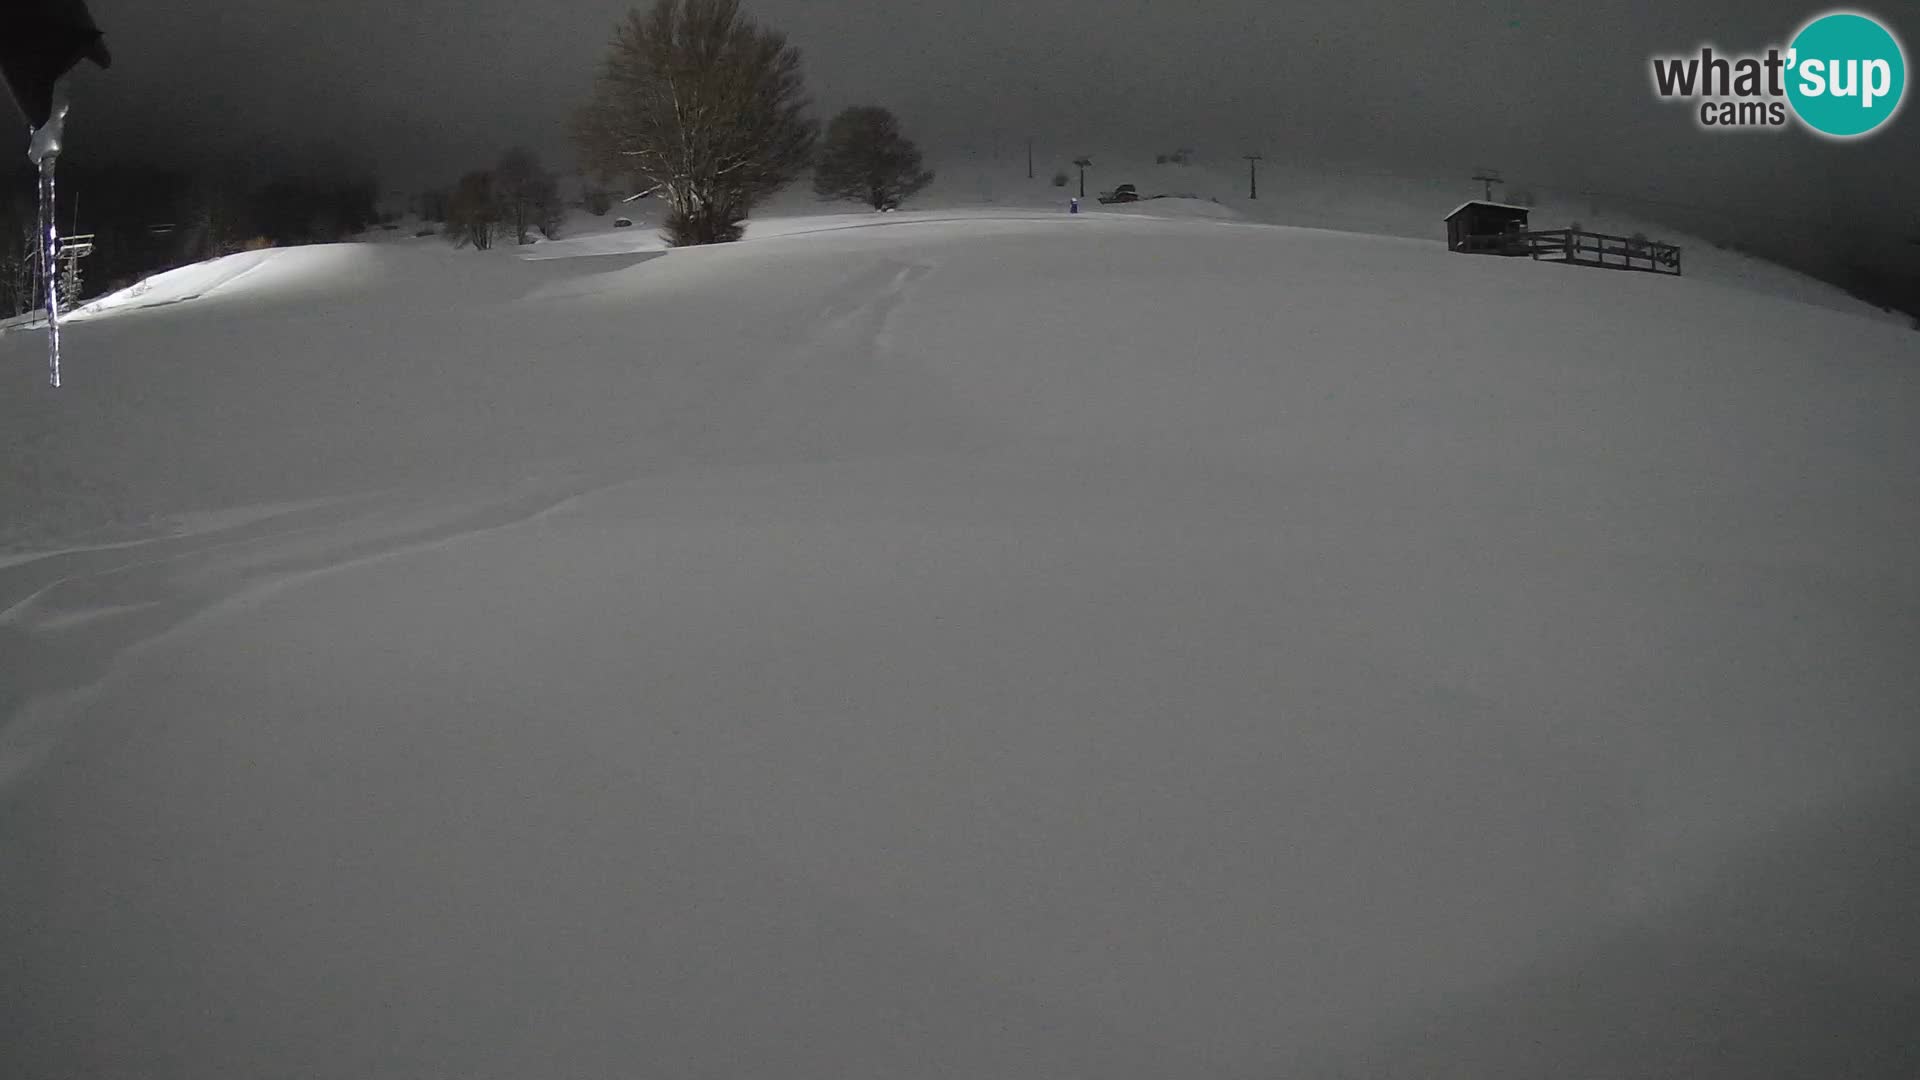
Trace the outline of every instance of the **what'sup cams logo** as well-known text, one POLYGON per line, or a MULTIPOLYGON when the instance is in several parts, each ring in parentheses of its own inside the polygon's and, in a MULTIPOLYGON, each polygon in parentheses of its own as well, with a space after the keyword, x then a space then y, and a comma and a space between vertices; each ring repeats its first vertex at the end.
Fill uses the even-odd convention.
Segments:
POLYGON ((1660 99, 1696 102, 1696 123, 1706 129, 1785 127, 1793 117, 1819 135, 1842 139, 1868 135, 1884 127, 1900 110, 1905 91, 1906 61, 1900 42, 1886 25, 1869 15, 1837 10, 1817 17, 1800 28, 1786 48, 1770 47, 1764 54, 1726 55, 1704 46, 1697 55, 1653 57, 1651 62, 1653 89, 1660 99))

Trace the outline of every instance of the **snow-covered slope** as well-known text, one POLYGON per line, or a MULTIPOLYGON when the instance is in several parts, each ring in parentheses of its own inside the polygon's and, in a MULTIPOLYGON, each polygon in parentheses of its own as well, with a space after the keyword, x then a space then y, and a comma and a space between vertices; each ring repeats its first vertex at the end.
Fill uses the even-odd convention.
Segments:
POLYGON ((933 211, 776 226, 728 248, 525 261, 404 243, 282 252, 178 286, 193 302, 103 310, 72 325, 66 390, 41 387, 37 337, 0 336, 0 501, 17 558, 0 566, 0 1021, 6 1076, 1542 1076, 1912 1075, 1920 1064, 1912 772, 1920 762, 1920 569, 1920 334, 1699 277, 1670 280, 1445 254, 1437 242, 1135 215, 933 211), (1804 851, 1850 851, 1807 877, 1804 851))
MULTIPOLYGON (((1352 165, 1309 165, 1276 158, 1261 164, 1258 199, 1250 199, 1244 160, 1199 154, 1187 164, 1156 162, 1153 155, 1095 151, 1087 182, 1086 211, 1150 216, 1223 218, 1443 242, 1445 230, 1441 217, 1480 189, 1460 179, 1422 178, 1374 172, 1352 165), (1128 206, 1099 206, 1095 194, 1131 182, 1148 201, 1128 206)), ((1876 308, 1838 288, 1766 260, 1726 248, 1632 212, 1631 205, 1522 184, 1535 228, 1562 228, 1578 223, 1589 229, 1624 236, 1640 233, 1683 246, 1687 276, 1733 284, 1762 295, 1818 305, 1904 326, 1912 319, 1876 308)), ((1070 154, 1052 161, 1043 152, 1032 179, 1012 156, 952 156, 936 163, 933 185, 907 203, 909 210, 1037 211, 1062 214, 1078 185, 1070 154), (1076 179, 1066 187, 1054 187, 1051 181, 1056 170, 1076 179)), ((527 258, 659 250, 660 205, 651 199, 620 205, 599 218, 577 209, 568 215, 558 247, 542 243, 513 252, 527 258), (636 224, 616 229, 612 222, 623 215, 636 224)), ((852 203, 820 200, 803 181, 775 195, 748 226, 749 236, 776 235, 810 227, 805 219, 817 217, 874 217, 852 203)), ((378 239, 409 238, 411 229, 369 235, 378 239)))

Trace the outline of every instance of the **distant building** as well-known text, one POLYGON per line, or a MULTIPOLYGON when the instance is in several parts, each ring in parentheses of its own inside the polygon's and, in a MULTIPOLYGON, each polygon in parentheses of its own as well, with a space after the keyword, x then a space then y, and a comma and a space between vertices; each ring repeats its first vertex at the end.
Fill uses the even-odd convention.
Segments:
POLYGON ((1472 200, 1462 204, 1446 216, 1449 251, 1509 255, 1526 255, 1531 252, 1518 236, 1528 229, 1529 208, 1482 200, 1472 200))
POLYGON ((1681 275, 1681 248, 1637 234, 1627 237, 1589 232, 1577 226, 1563 229, 1535 230, 1529 227, 1529 207, 1473 199, 1462 204, 1446 216, 1449 250, 1456 252, 1530 257, 1536 260, 1599 268, 1630 270, 1677 276, 1681 275))

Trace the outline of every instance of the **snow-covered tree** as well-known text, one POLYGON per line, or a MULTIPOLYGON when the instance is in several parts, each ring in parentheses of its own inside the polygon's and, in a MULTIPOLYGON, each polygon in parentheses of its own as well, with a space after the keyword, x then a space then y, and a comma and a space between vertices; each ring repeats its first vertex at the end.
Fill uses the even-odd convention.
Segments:
POLYGON ((779 32, 762 28, 740 13, 738 0, 658 0, 648 12, 632 11, 619 26, 590 101, 575 117, 574 131, 585 166, 603 178, 628 178, 657 189, 669 208, 666 223, 669 241, 678 246, 738 240, 752 203, 790 183, 808 164, 818 125, 802 115, 806 107, 800 54, 779 32))
POLYGON ((921 153, 912 141, 902 134, 896 117, 883 106, 857 106, 844 109, 829 125, 816 166, 814 185, 816 193, 826 198, 842 198, 863 201, 877 210, 890 209, 927 186, 934 174, 921 168, 921 153))

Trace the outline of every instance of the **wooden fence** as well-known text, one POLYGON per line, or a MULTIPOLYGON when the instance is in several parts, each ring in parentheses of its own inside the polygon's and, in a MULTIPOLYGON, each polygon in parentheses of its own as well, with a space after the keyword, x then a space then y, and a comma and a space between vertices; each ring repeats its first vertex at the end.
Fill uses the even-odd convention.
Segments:
POLYGON ((1681 249, 1677 246, 1637 237, 1623 237, 1574 229, 1522 231, 1516 237, 1521 253, 1529 254, 1536 260, 1556 261, 1585 266, 1638 271, 1681 276, 1681 249))

